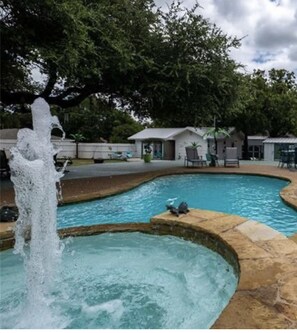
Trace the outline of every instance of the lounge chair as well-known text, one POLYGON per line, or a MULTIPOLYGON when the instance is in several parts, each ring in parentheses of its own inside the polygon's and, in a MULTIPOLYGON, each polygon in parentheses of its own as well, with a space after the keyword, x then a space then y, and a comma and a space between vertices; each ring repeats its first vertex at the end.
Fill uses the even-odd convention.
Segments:
POLYGON ((1 178, 5 173, 5 176, 9 177, 10 175, 10 169, 7 156, 6 155, 5 150, 0 150, 0 172, 1 178))
POLYGON ((227 147, 226 149, 224 161, 224 167, 228 166, 237 165, 235 166, 239 167, 239 159, 237 151, 237 147, 227 147))
POLYGON ((202 156, 199 156, 198 153, 197 148, 187 147, 186 148, 186 155, 184 163, 184 165, 188 167, 190 162, 191 164, 192 162, 192 166, 195 166, 195 164, 198 166, 207 166, 207 161, 205 160, 203 160, 202 156))

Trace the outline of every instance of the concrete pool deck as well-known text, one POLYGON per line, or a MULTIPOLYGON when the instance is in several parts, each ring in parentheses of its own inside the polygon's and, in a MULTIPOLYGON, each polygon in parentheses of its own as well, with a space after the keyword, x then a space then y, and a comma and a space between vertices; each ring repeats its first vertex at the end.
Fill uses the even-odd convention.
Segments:
MULTIPOLYGON (((161 234, 173 234, 194 241, 201 234, 220 248, 230 249, 233 253, 238 265, 239 277, 239 283, 236 291, 229 303, 215 323, 212 328, 252 328, 256 329, 279 328, 297 328, 297 245, 294 241, 296 235, 290 239, 265 225, 242 217, 222 213, 192 209, 187 215, 182 215, 178 218, 166 212, 153 218, 149 224, 104 225, 88 227, 64 229, 59 232, 62 237, 97 234, 104 232, 138 231, 161 234)), ((278 168, 274 165, 241 164, 240 168, 207 167, 203 168, 186 168, 176 165, 169 167, 164 164, 162 168, 158 168, 141 172, 130 172, 123 174, 111 174, 100 177, 91 177, 66 179, 62 181, 63 198, 65 203, 75 202, 103 197, 125 191, 157 177, 165 175, 189 173, 222 173, 262 175, 290 180, 290 184, 279 193, 284 201, 297 209, 297 172, 278 168)), ((13 223, 0 223, 0 245, 8 245, 7 240, 12 245, 13 223)), ((1 205, 14 205, 14 193, 11 185, 1 188, 1 205)))

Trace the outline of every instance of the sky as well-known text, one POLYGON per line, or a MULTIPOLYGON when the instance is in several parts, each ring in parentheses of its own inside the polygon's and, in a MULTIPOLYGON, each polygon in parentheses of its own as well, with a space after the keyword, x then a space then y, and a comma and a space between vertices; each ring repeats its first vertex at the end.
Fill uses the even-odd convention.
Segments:
MULTIPOLYGON (((294 71, 297 77, 297 0, 199 0, 198 2, 201 7, 197 12, 222 29, 222 31, 228 35, 242 39, 240 48, 232 50, 230 54, 233 59, 244 65, 246 73, 252 73, 254 69, 268 70, 272 68, 294 71)), ((156 5, 161 7, 165 10, 172 0, 155 0, 156 5)), ((184 0, 181 5, 186 8, 192 8, 196 0, 184 0)))

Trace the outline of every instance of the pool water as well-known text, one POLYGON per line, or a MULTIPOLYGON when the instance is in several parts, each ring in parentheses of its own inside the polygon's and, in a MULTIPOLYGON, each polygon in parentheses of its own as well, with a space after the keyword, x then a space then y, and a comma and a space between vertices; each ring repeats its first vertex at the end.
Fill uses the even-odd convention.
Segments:
POLYGON ((58 208, 58 228, 88 225, 113 223, 148 222, 151 217, 164 212, 166 203, 169 198, 176 198, 175 203, 176 207, 181 201, 186 201, 191 208, 205 209, 243 216, 266 224, 284 234, 289 236, 297 232, 297 215, 296 211, 284 204, 279 195, 280 190, 289 183, 283 180, 259 176, 210 174, 180 175, 168 176, 156 179, 127 192, 103 199, 70 205, 66 205, 58 208))
POLYGON ((43 313, 22 315, 23 304, 25 296, 24 270, 20 257, 13 254, 12 250, 0 252, 1 276, 0 323, 1 328, 119 328, 207 328, 211 326, 224 308, 235 291, 238 279, 231 266, 218 254, 200 245, 171 236, 156 236, 137 233, 119 233, 76 238, 64 240, 65 246, 62 259, 61 270, 48 301, 50 312, 45 315, 43 313))

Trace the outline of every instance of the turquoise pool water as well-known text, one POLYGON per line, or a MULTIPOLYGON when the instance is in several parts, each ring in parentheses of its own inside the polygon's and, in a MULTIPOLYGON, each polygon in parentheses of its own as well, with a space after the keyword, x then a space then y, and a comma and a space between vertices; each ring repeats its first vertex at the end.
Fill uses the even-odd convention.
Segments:
POLYGON ((202 246, 171 236, 156 236, 137 233, 118 233, 76 238, 64 240, 65 247, 62 258, 61 271, 48 298, 46 313, 23 313, 25 293, 24 268, 19 256, 14 255, 12 250, 0 252, 1 274, 0 322, 0 328, 57 328, 96 329, 110 328, 114 329, 153 328, 207 328, 211 326, 224 308, 235 291, 238 279, 231 266, 218 254, 202 246))
POLYGON ((297 232, 297 212, 283 203, 279 195, 280 190, 289 183, 283 180, 259 176, 207 174, 195 175, 178 175, 162 177, 149 182, 122 194, 98 200, 71 205, 62 206, 58 208, 58 227, 63 228, 67 227, 111 223, 144 222, 148 222, 151 217, 165 211, 166 201, 170 198, 177 198, 174 205, 178 205, 182 201, 186 201, 190 207, 218 211, 243 216, 266 224, 288 236, 297 232))

